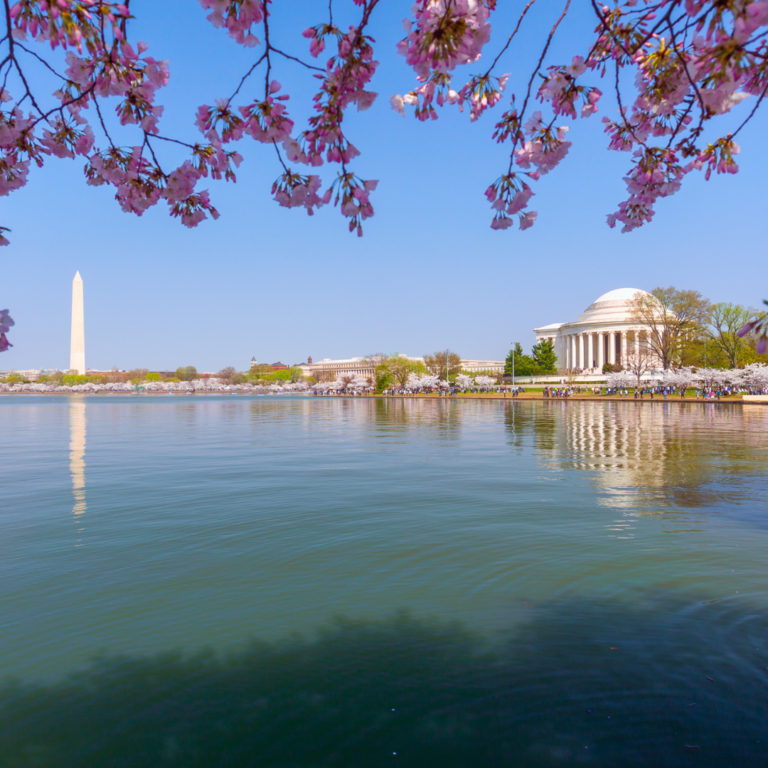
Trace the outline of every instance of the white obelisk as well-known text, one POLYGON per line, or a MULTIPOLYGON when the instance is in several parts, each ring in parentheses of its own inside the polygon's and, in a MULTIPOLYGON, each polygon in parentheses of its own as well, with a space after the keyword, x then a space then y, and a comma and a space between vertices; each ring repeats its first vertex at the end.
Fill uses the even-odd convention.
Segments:
POLYGON ((74 278, 72 288, 72 307, 71 338, 70 369, 81 375, 86 375, 84 344, 84 314, 83 291, 83 282, 78 270, 74 278))

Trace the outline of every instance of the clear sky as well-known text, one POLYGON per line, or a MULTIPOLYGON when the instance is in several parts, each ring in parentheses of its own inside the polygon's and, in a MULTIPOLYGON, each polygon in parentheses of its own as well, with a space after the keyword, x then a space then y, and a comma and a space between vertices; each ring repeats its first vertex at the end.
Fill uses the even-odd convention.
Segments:
MULTIPOLYGON (((381 67, 371 87, 381 95, 370 111, 348 116, 349 137, 362 153, 353 165, 360 177, 381 180, 372 200, 377 215, 366 222, 364 238, 350 235, 339 212, 328 206, 310 219, 303 211, 282 209, 270 197, 270 186, 280 171, 272 151, 246 137, 239 145, 244 158, 236 185, 207 184, 222 218, 188 231, 160 205, 140 218, 120 212, 110 189, 85 186, 81 161, 51 160, 42 171, 33 170, 28 187, 1 200, 0 224, 11 227, 11 246, 1 250, 0 308, 8 307, 17 323, 9 337, 15 347, 0 357, 0 368, 68 367, 71 282, 77 269, 84 279, 87 366, 170 370, 188 364, 209 372, 230 365, 244 369, 253 355, 261 362, 299 363, 308 357, 348 357, 382 351, 420 355, 448 346, 468 358, 503 359, 513 339, 531 347, 534 326, 573 319, 600 295, 614 288, 669 286, 699 290, 712 300, 759 305, 768 292, 765 250, 767 154, 764 149, 766 121, 763 113, 739 136, 741 173, 704 182, 702 174, 689 175, 677 196, 661 202, 653 224, 626 235, 606 227, 605 217, 623 198, 628 155, 608 152, 599 117, 613 113, 616 104, 606 97, 597 116, 570 124, 574 145, 566 162, 536 185, 537 224, 527 232, 490 230, 491 210, 482 192, 506 169, 506 150, 490 140, 496 116, 506 100, 474 124, 454 110, 443 110, 438 122, 424 124, 391 111, 388 97, 411 89, 414 77, 394 50, 410 3, 386 1, 372 30, 381 67)), ((206 22, 204 12, 194 0, 134 1, 134 39, 146 39, 155 58, 171 60, 171 80, 157 100, 167 108, 160 132, 192 141, 199 139, 193 123, 196 106, 229 94, 259 49, 244 50, 206 22)), ((273 3, 273 34, 302 56, 308 49, 300 29, 324 20, 318 0, 273 3)), ((557 9, 547 2, 509 61, 511 91, 520 92, 546 24, 557 9)), ((314 82, 292 67, 275 73, 292 97, 288 107, 299 125, 308 115, 314 82)), ((573 18, 552 51, 551 64, 583 51, 590 18, 573 18)), ((504 26, 521 2, 498 14, 489 51, 498 51, 504 26)))

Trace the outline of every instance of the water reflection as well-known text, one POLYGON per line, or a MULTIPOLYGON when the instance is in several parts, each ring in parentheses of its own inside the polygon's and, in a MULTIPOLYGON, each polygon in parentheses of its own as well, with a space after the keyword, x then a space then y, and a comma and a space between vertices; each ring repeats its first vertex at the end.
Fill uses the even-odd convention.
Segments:
POLYGON ((70 471, 74 500, 73 515, 82 515, 86 510, 85 468, 86 428, 86 403, 84 399, 72 399, 69 403, 70 453, 70 471))
POLYGON ((402 427, 438 427, 439 437, 455 439, 459 437, 462 417, 466 403, 460 403, 450 399, 439 400, 416 398, 375 399, 374 412, 374 420, 379 432, 383 429, 389 432, 400 432, 402 427))
POLYGON ((513 401, 505 403, 505 421, 509 444, 516 449, 516 453, 523 453, 526 448, 532 447, 537 450, 544 451, 555 450, 558 446, 558 434, 562 431, 557 428, 567 410, 568 403, 556 402, 543 404, 513 401))
POLYGON ((517 449, 533 447, 547 468, 579 469, 592 473, 601 493, 597 502, 612 507, 643 508, 676 506, 690 508, 711 506, 719 502, 739 503, 747 498, 744 494, 745 479, 763 476, 768 452, 768 410, 743 409, 729 405, 693 403, 685 406, 669 403, 646 404, 624 403, 553 402, 540 404, 520 403, 506 407, 505 420, 509 445, 517 449))

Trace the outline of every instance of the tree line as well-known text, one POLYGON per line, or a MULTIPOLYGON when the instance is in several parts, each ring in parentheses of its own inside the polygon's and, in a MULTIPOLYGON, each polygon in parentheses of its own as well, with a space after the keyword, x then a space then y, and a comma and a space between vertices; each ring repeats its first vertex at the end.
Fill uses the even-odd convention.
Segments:
POLYGON ((741 368, 755 362, 768 362, 765 345, 756 335, 742 333, 748 323, 765 322, 766 312, 730 302, 713 303, 696 291, 657 287, 647 294, 638 294, 632 303, 632 320, 648 329, 640 338, 640 354, 654 355, 663 369, 686 367, 705 367, 727 369, 741 368))

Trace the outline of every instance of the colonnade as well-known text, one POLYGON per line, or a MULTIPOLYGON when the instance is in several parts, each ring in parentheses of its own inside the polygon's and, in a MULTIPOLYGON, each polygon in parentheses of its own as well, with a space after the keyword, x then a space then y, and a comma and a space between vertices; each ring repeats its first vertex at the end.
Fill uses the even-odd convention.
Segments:
POLYGON ((633 352, 639 352, 640 342, 640 332, 629 329, 619 330, 576 332, 572 333, 563 330, 556 336, 548 337, 555 345, 560 367, 568 369, 596 369, 599 373, 605 364, 628 366, 628 356, 633 352))

